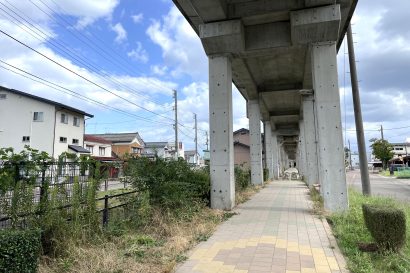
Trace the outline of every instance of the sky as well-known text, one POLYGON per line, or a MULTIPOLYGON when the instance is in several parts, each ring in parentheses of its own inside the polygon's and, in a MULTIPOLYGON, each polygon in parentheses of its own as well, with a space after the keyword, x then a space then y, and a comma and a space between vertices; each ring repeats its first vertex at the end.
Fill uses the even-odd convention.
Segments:
MULTIPOLYGON (((58 63, 54 63, 0 32, 0 85, 45 97, 80 109, 93 114, 94 118, 86 121, 86 133, 139 132, 144 141, 173 141, 173 90, 177 90, 178 100, 179 135, 187 150, 194 148, 194 112, 198 119, 198 141, 200 150, 205 149, 206 138, 205 133, 208 129, 208 61, 198 37, 170 0, 85 0, 79 1, 57 0, 0 0, 0 30, 12 36, 58 63), (28 76, 25 71, 49 81, 48 86, 16 74, 12 71, 28 76), (52 82, 61 86, 52 88, 52 82), (82 76, 78 77, 69 70, 82 76), (20 71, 8 65, 16 66, 20 71)), ((366 140, 380 136, 379 127, 383 125, 385 138, 392 142, 402 142, 410 138, 410 127, 407 110, 410 105, 408 86, 410 79, 410 31, 406 26, 406 12, 410 7, 410 2, 405 0, 391 2, 379 0, 367 1, 361 0, 358 5, 353 21, 356 54, 366 140)), ((338 56, 342 120, 346 133, 344 140, 350 140, 353 151, 357 151, 348 61, 343 44, 338 56)), ((245 101, 234 86, 233 90, 234 130, 248 126, 245 101)))

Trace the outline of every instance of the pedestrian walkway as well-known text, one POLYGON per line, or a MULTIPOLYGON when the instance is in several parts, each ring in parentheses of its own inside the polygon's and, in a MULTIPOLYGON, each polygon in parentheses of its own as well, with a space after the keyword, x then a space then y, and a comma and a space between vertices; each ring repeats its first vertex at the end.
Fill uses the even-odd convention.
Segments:
POLYGON ((239 206, 234 211, 239 213, 221 225, 213 235, 207 241, 200 244, 191 252, 187 261, 177 269, 175 273, 221 273, 225 272, 242 273, 263 273, 267 272, 290 273, 324 273, 345 272, 344 260, 335 244, 334 237, 329 235, 329 228, 327 224, 311 213, 308 189, 301 181, 275 181, 253 196, 251 200, 239 206))

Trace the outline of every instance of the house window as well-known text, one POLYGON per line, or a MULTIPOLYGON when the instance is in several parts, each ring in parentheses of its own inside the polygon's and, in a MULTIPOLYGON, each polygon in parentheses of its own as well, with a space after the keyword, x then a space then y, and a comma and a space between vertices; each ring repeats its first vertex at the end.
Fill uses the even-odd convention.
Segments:
POLYGON ((61 123, 69 124, 68 123, 68 115, 64 113, 62 113, 61 116, 61 123))
POLYGON ((139 154, 139 148, 135 147, 132 147, 131 149, 132 153, 137 154, 139 154))
POLYGON ((33 121, 40 122, 44 121, 43 120, 43 112, 34 112, 33 115, 33 121))
POLYGON ((29 142, 30 140, 30 136, 23 136, 22 139, 23 142, 29 142))
POLYGON ((67 138, 65 137, 60 137, 60 143, 67 143, 67 138))
POLYGON ((3 100, 7 98, 7 94, 0 94, 0 100, 3 100))
POLYGON ((77 127, 81 126, 80 125, 80 118, 76 117, 74 117, 73 120, 73 125, 77 127))
POLYGON ((99 155, 101 156, 105 156, 105 148, 103 147, 99 147, 99 155))
POLYGON ((77 139, 72 139, 72 144, 79 144, 79 140, 77 139))
POLYGON ((91 154, 93 154, 93 146, 89 145, 86 145, 86 149, 90 151, 91 154))

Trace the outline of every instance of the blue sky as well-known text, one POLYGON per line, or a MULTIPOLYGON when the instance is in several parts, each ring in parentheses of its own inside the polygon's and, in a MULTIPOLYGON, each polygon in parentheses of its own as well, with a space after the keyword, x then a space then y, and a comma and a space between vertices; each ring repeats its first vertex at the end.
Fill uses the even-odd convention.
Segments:
MULTIPOLYGON (((178 97, 180 128, 180 138, 188 149, 192 149, 194 144, 193 113, 198 115, 199 138, 200 149, 205 148, 205 132, 208 128, 208 77, 207 58, 196 35, 171 1, 162 0, 144 1, 117 0, 83 1, 27 0, 16 2, 8 0, 0 0, 0 11, 1 29, 25 43, 102 87, 97 86, 82 79, 4 36, 0 36, 0 59, 8 63, 97 101, 118 109, 107 109, 30 80, 0 68, 0 81, 1 85, 46 97, 92 113, 95 117, 87 121, 86 133, 123 132, 138 131, 145 141, 174 141, 172 121, 174 115, 172 89, 178 90, 178 97)), ((235 129, 247 126, 244 101, 235 89, 235 129)), ((12 70, 16 70, 3 64, 1 65, 12 70)))
MULTIPOLYGON (((106 109, 22 77, 0 67, 0 84, 58 101, 92 113, 95 117, 87 122, 86 132, 93 133, 138 131, 146 141, 172 141, 174 137, 172 126, 173 112, 172 89, 178 89, 179 118, 182 125, 180 136, 189 150, 193 147, 193 113, 198 113, 200 149, 205 147, 205 132, 208 128, 208 62, 197 36, 170 0, 84 0, 80 1, 58 0, 0 0, 0 29, 6 32, 111 92, 107 92, 65 70, 6 37, 0 34, 0 60, 29 72, 119 110, 106 109), (24 22, 19 16, 36 26, 41 32, 24 22), (19 22, 9 16, 6 12, 18 18, 19 22)), ((403 142, 410 136, 408 113, 410 102, 409 96, 410 33, 404 24, 410 4, 407 0, 396 0, 394 6, 383 0, 360 1, 353 19, 355 36, 364 119, 367 139, 379 136, 377 129, 382 123, 386 129, 384 136, 392 142, 403 142)), ((338 58, 343 125, 346 130, 346 140, 350 139, 354 151, 356 146, 348 64, 343 45, 338 58)), ((248 126, 245 101, 234 87, 234 129, 248 126)), ((16 71, 4 64, 0 64, 9 69, 16 71)))

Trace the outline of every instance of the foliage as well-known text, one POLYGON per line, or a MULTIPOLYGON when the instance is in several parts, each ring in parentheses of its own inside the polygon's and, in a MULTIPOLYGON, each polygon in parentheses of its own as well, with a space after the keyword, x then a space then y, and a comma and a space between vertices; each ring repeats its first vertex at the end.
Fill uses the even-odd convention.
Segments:
POLYGON ((372 236, 378 245, 383 249, 397 251, 404 245, 406 236, 406 221, 404 211, 393 206, 379 205, 375 205, 363 204, 363 214, 366 225, 372 236))
POLYGON ((370 139, 372 151, 372 153, 374 156, 382 161, 384 171, 387 167, 387 164, 389 160, 393 158, 394 154, 393 150, 393 146, 386 140, 373 138, 374 139, 370 139))
POLYGON ((0 230, 0 272, 5 273, 33 273, 37 272, 40 250, 40 230, 0 230))
POLYGON ((251 180, 250 182, 251 176, 250 171, 249 169, 245 169, 238 166, 235 166, 234 172, 235 176, 235 186, 236 190, 242 190, 250 186, 251 180))
POLYGON ((157 157, 154 161, 147 158, 138 157, 129 160, 125 171, 127 175, 131 177, 131 184, 140 191, 149 193, 151 205, 158 205, 162 207, 170 209, 185 208, 189 209, 194 208, 196 204, 209 201, 210 182, 209 175, 205 170, 196 170, 191 168, 186 161, 182 159, 176 160, 165 160, 157 157))
POLYGON ((362 204, 398 206, 397 207, 404 209, 406 216, 407 225, 409 225, 410 210, 410 206, 407 204, 398 203, 388 198, 363 196, 363 195, 351 188, 349 190, 349 211, 342 213, 337 213, 330 216, 333 232, 343 253, 347 258, 348 266, 351 272, 360 273, 387 272, 406 273, 410 272, 410 263, 406 257, 410 257, 410 238, 408 233, 405 245, 400 253, 390 252, 362 252, 358 247, 358 243, 372 243, 372 237, 365 225, 362 208, 362 204))

